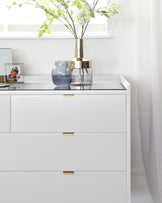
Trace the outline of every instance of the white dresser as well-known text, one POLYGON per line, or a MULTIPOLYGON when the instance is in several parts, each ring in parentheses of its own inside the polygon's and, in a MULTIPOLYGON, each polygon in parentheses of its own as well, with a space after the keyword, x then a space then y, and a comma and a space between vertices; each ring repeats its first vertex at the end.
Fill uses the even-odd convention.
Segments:
POLYGON ((130 85, 123 77, 117 76, 104 77, 101 83, 96 83, 88 90, 53 90, 53 84, 27 84, 14 86, 9 89, 0 89, 0 190, 0 203, 130 203, 130 102, 130 85))

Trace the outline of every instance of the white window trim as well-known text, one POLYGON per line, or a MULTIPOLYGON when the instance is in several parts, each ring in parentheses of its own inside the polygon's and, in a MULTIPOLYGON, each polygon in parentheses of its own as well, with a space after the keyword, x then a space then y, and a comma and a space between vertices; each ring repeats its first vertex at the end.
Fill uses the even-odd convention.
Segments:
MULTIPOLYGON (((52 39, 74 39, 74 36, 69 32, 71 31, 67 31, 63 37, 63 32, 61 33, 53 33, 56 35, 51 35, 49 34, 44 36, 39 39, 37 35, 29 36, 21 35, 23 36, 6 35, 0 35, 0 40, 2 39, 6 40, 4 39, 31 39, 35 40, 52 39)), ((105 33, 101 34, 91 35, 90 32, 87 36, 85 33, 84 39, 112 39, 113 37, 114 36, 110 33, 109 32, 109 28, 108 30, 109 25, 108 24, 108 19, 107 22, 107 31, 105 33)))
MULTIPOLYGON (((0 40, 6 40, 10 39, 13 40, 11 39, 17 40, 21 39, 26 40, 32 39, 33 40, 43 40, 47 39, 45 40, 54 39, 74 39, 74 37, 72 36, 55 36, 43 37, 39 39, 37 38, 39 37, 33 36, 34 37, 30 36, 32 37, 28 36, 0 36, 0 40)), ((84 39, 112 39, 113 37, 113 35, 109 34, 105 34, 107 35, 90 36, 85 36, 84 39)))

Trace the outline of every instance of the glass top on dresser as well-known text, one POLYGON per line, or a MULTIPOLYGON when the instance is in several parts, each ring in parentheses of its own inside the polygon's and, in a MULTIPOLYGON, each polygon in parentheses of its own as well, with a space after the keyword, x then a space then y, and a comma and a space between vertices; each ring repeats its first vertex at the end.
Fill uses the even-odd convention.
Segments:
POLYGON ((59 87, 55 86, 52 82, 50 83, 33 83, 15 84, 11 84, 9 85, 11 86, 7 87, 0 88, 0 91, 34 91, 55 91, 60 90, 58 91, 65 90, 63 91, 68 90, 125 90, 125 87, 120 82, 114 81, 109 81, 111 82, 101 83, 94 83, 90 86, 91 85, 77 86, 72 85, 69 87, 59 87))

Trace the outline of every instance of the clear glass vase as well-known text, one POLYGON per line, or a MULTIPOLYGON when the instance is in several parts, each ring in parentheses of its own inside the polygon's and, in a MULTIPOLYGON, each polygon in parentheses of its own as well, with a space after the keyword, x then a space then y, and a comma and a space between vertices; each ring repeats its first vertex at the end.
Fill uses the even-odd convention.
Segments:
POLYGON ((84 58, 83 41, 83 39, 75 39, 75 58, 72 59, 68 61, 69 66, 72 70, 71 83, 71 85, 89 85, 91 84, 93 79, 92 68, 92 62, 89 60, 84 58))
POLYGON ((92 84, 93 80, 93 77, 92 68, 73 68, 72 70, 71 81, 71 85, 88 85, 92 84))

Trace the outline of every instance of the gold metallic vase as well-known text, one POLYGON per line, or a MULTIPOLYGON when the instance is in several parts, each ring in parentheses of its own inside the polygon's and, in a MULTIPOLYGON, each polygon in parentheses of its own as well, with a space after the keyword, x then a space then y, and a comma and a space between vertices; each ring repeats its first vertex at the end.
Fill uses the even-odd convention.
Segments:
POLYGON ((6 76, 4 75, 0 75, 0 83, 6 83, 6 76))
POLYGON ((84 52, 83 47, 84 49, 83 43, 83 39, 75 39, 75 58, 69 61, 68 62, 69 67, 72 69, 85 69, 92 68, 92 63, 91 61, 84 58, 84 52))

